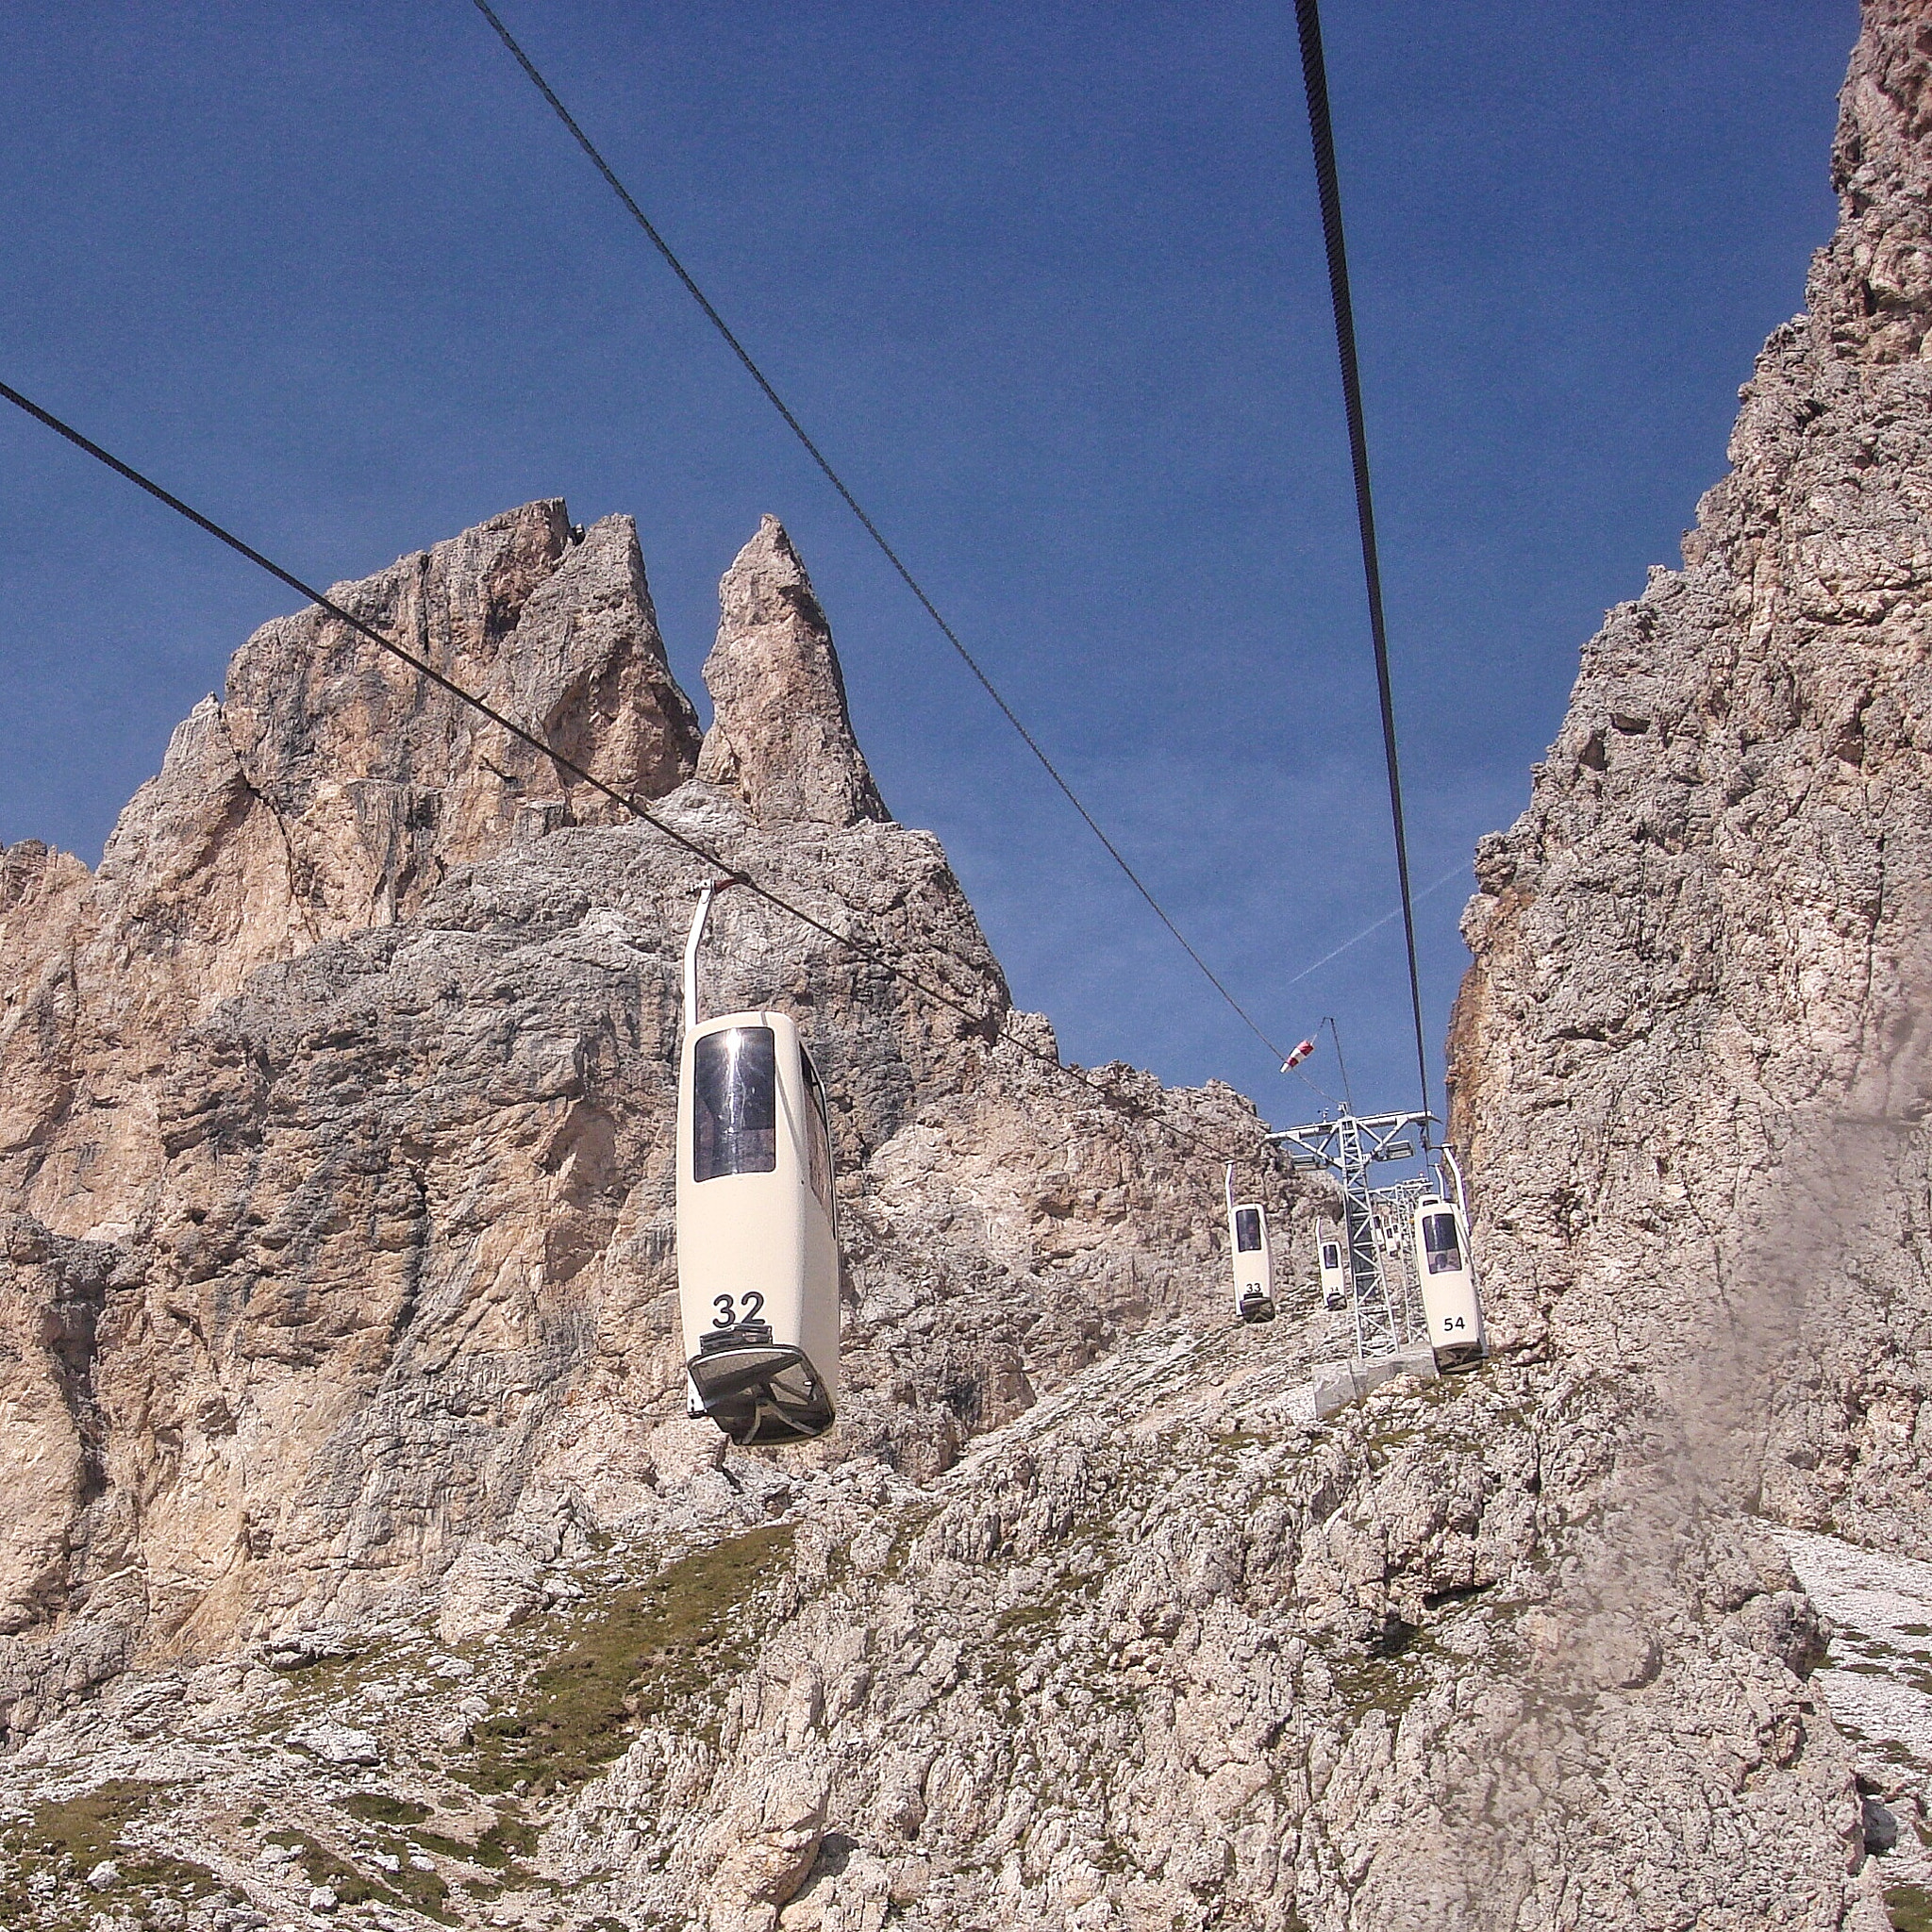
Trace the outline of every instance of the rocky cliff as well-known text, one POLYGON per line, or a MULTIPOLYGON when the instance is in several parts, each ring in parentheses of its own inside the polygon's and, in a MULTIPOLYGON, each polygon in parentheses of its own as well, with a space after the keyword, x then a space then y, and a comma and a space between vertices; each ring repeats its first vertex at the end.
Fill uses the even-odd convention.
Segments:
POLYGON ((1476 1173, 1491 1313, 1502 1347, 1669 1373, 1717 1413, 1737 1493, 1774 1517, 1877 1543, 1923 1549, 1928 1533, 1932 1283, 1928 1278, 1927 1006, 1932 997, 1932 289, 1931 20, 1923 5, 1868 5, 1832 159, 1842 221, 1812 266, 1807 311, 1773 335, 1744 388, 1727 476, 1704 498, 1678 573, 1660 570, 1587 647, 1567 718, 1517 824, 1484 842, 1464 932, 1476 958, 1453 1024, 1453 1128, 1476 1173))
POLYGON ((1259 1158, 1254 1108, 1224 1087, 1176 1092, 1128 1068, 1060 1069, 1046 1021, 1019 1013, 936 841, 892 822, 851 731, 831 629, 785 532, 768 518, 724 578, 707 734, 668 673, 631 525, 530 505, 334 595, 740 868, 958 997, 968 1018, 745 892, 721 899, 707 957, 709 1003, 782 1003, 806 1027, 835 1103, 845 1249, 846 1407, 836 1437, 782 1454, 740 1454, 682 1415, 669 1158, 680 948, 701 870, 690 856, 312 610, 258 632, 127 810, 98 872, 30 843, 0 855, 1 1431, 10 1507, 0 1530, 0 1920, 57 1932, 258 1932, 267 1924, 871 1932, 1675 1928, 1879 1932, 1883 1861, 1929 1767, 1840 1734, 1816 1675, 1829 1635, 1764 1520, 1922 1545, 1925 1174, 1921 940, 1932 874, 1919 753, 1928 417, 1925 79, 1932 6, 1868 7, 1836 158, 1846 212, 1800 318, 1769 345, 1685 565, 1610 617, 1522 821, 1483 848, 1452 1051, 1456 1134, 1474 1174, 1497 1356, 1452 1382, 1396 1382, 1318 1424, 1309 1371, 1344 1345, 1304 1279, 1309 1199, 1259 1158), (1222 1150, 1268 1195, 1284 1248, 1272 1327, 1227 1321, 1222 1150))
POLYGON ((10 1143, 1 1366, 12 1507, 4 1531, 0 1903, 24 1924, 170 1929, 335 1922, 596 1927, 1391 1926, 1651 1923, 1578 1901, 1657 1899, 1683 1923, 1839 1924, 1869 1896, 1853 1761, 1809 1682, 1821 1629, 1780 1555, 1700 1488, 1670 1479, 1671 1424, 1596 1362, 1529 1360, 1425 1390, 1395 1386, 1317 1427, 1308 1371, 1343 1341, 1300 1280, 1310 1204, 1260 1158, 1254 1108, 1225 1088, 1173 1092, 1129 1069, 1059 1069, 1045 1021, 1018 1013, 936 841, 891 822, 853 740, 829 628, 791 545, 768 520, 725 575, 705 739, 669 677, 627 523, 582 533, 543 504, 338 591, 740 868, 958 997, 960 1015, 748 893, 724 896, 706 958, 709 1002, 782 1001, 806 1025, 834 1098, 846 1253, 846 1406, 835 1438, 781 1455, 737 1455, 682 1414, 669 1159, 680 946, 702 868, 658 830, 614 815, 311 612, 252 638, 118 827, 99 874, 34 846, 9 852, 8 1069, 25 1106, 10 1143), (1222 1151, 1271 1199, 1284 1248, 1278 1323, 1246 1331, 1226 1319, 1222 1151))
MULTIPOLYGON (((717 1448, 680 1419, 669 1148, 681 946, 702 868, 666 837, 623 814, 335 622, 314 612, 265 625, 235 658, 225 698, 199 706, 114 832, 98 874, 32 845, 7 854, 9 1300, 21 1318, 8 1370, 10 1448, 26 1477, 0 1555, 0 1627, 34 1643, 86 1607, 149 1648, 198 1648, 372 1610, 389 1595, 488 1563, 512 1523, 552 1541, 649 1511, 664 1472, 717 1448)), ((851 735, 829 633, 785 534, 769 519, 725 578, 708 738, 669 676, 629 520, 573 531, 560 504, 531 505, 335 594, 608 781, 635 791, 738 866, 986 1013, 978 1027, 747 893, 721 903, 707 953, 708 996, 727 1006, 784 1000, 806 1023, 835 1095, 851 1268, 849 1407, 838 1447, 926 1474, 1138 1321, 1207 1305, 1217 1174, 1183 1136, 1251 1146, 1254 1113, 1227 1091, 1168 1097, 1139 1075, 1061 1079, 1012 1042, 1051 1045, 1045 1024, 1010 1015, 1004 982, 933 839, 890 823, 851 735)))

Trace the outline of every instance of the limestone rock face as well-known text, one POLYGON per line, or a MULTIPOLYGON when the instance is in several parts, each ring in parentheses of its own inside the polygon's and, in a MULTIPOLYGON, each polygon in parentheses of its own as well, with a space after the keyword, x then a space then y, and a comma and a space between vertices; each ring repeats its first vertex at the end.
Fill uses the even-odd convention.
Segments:
MULTIPOLYGON (((8 854, 0 883, 0 972, 10 991, 0 1040, 0 1170, 21 1204, 64 1233, 120 1232, 136 1225, 157 1179, 156 1094, 183 1028, 239 989, 253 969, 345 933, 391 924, 419 907, 451 868, 506 847, 523 812, 541 824, 625 818, 624 811, 337 620, 314 609, 263 625, 230 663, 226 698, 206 700, 174 733, 162 769, 123 812, 92 881, 73 859, 26 843, 8 854)), ((334 587, 332 598, 617 789, 658 797, 691 775, 699 744, 694 714, 669 674, 629 518, 574 532, 560 502, 516 509, 359 584, 334 587)))
POLYGON ((1483 844, 1464 931, 1475 958, 1452 1028, 1453 1131, 1477 1178, 1479 1244, 1494 1257, 1488 1291, 1498 1343, 1668 1377, 1738 1495, 1790 1521, 1918 1548, 1925 1538, 1932 1351, 1927 1203, 1932 901, 1932 255, 1927 246, 1932 15, 1916 0, 1874 0, 1847 79, 1834 162, 1842 220, 1811 269, 1807 311, 1773 335, 1744 390, 1726 477, 1705 497, 1679 572, 1659 571, 1587 647, 1567 717, 1517 824, 1483 844))
MULTIPOLYGON (((1274 1334, 1192 1317, 1153 1325, 923 1480, 863 1455, 820 1468, 746 1457, 730 1471, 659 1463, 659 1507, 505 1573, 502 1547, 468 1562, 437 1631, 420 1615, 367 1626, 347 1662, 261 1670, 150 1663, 0 1760, 0 1797, 16 1808, 131 1756, 167 1782, 128 1833, 131 1844, 213 1873, 275 1924, 322 1858, 391 1910, 419 1857, 447 1921, 473 1926, 688 1925, 721 1932, 1242 1926, 1267 1932, 1785 1925, 1852 1932, 1883 1926, 1850 1756, 1808 1677, 1818 1629, 1781 1554, 1638 1448, 1617 1382, 1522 1364, 1428 1385, 1397 1379, 1323 1427, 1313 1423, 1303 1320, 1274 1334), (481 1641, 458 1623, 493 1570, 520 1612, 481 1641)), ((47 1895, 68 1904, 85 1880, 51 1874, 47 1895)))
MULTIPOLYGON (((675 1290, 672 1136, 681 945, 705 865, 313 611, 265 626, 235 658, 227 696, 199 706, 118 826, 99 874, 29 843, 0 860, 9 1120, 0 1427, 13 1458, 0 1556, 0 1637, 17 1643, 20 1723, 39 1723, 51 1659, 105 1618, 113 1659, 143 1644, 200 1654, 373 1618, 439 1589, 450 1642, 514 1625, 541 1604, 535 1571, 618 1523, 682 1520, 682 1484, 713 1479, 721 1439, 684 1421, 675 1290)), ((1046 1024, 1019 1014, 935 839, 887 822, 846 724, 832 642, 784 535, 769 523, 724 582, 720 716, 743 751, 730 788, 696 779, 691 708, 670 679, 627 519, 575 532, 560 503, 511 512, 335 596, 720 855, 985 1016, 956 1014, 747 892, 720 902, 704 958, 707 999, 796 1011, 834 1094, 847 1264, 845 1407, 838 1437, 794 1462, 869 1454, 925 1475, 1147 1319, 1216 1305, 1220 1147, 1253 1148, 1254 1109, 1225 1088, 1173 1095, 1129 1069, 1057 1073, 1046 1024)))
POLYGON ((71 1106, 79 1074, 75 1034, 78 1006, 72 940, 89 904, 91 878, 84 864, 36 841, 24 841, 0 853, 0 954, 6 964, 5 1011, 0 1014, 0 1159, 13 1174, 29 1172, 43 1158, 46 1141, 71 1106))
MULTIPOLYGON (((232 991, 254 965, 322 938, 391 922, 414 908, 450 867, 501 849, 525 805, 561 800, 571 823, 611 823, 625 812, 423 675, 324 612, 313 609, 263 625, 230 665, 226 699, 203 705, 176 733, 159 776, 137 795, 105 851, 100 875, 119 922, 168 926, 177 944, 195 944, 194 977, 202 996, 232 991)), ((694 714, 669 674, 630 519, 614 517, 578 532, 555 500, 509 512, 360 584, 334 588, 333 600, 619 791, 660 797, 691 774, 697 747, 694 714)))
POLYGON ((703 674, 716 709, 699 764, 699 776, 735 791, 762 823, 803 819, 837 826, 890 818, 851 729, 843 680, 831 634, 804 567, 778 520, 767 515, 723 580, 718 637, 703 674))

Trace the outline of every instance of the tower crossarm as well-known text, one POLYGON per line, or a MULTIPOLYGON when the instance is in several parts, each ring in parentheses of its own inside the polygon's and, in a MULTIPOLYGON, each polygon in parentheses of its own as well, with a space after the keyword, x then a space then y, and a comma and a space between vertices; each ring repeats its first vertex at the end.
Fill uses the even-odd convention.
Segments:
POLYGON ((1266 1144, 1287 1148, 1296 1165, 1327 1167, 1341 1172, 1341 1136, 1337 1123, 1322 1122, 1273 1132, 1265 1137, 1266 1144))
POLYGON ((1382 1160, 1409 1158, 1416 1152, 1412 1143, 1403 1142, 1401 1136, 1412 1129, 1432 1126, 1435 1117, 1424 1111, 1412 1110, 1368 1116, 1342 1115, 1340 1119, 1319 1121, 1277 1130, 1264 1137, 1268 1144, 1287 1148, 1297 1163, 1325 1167, 1346 1176, 1350 1167, 1349 1154, 1357 1151, 1363 1165, 1382 1160))

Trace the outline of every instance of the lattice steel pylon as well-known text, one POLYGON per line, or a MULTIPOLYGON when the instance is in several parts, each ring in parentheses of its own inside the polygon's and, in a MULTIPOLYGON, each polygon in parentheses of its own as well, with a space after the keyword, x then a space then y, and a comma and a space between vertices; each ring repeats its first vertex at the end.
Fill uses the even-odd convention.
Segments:
POLYGON ((1343 1196, 1344 1240, 1352 1292, 1357 1357, 1367 1359, 1397 1354, 1413 1331, 1406 1274, 1399 1296, 1391 1296, 1380 1222, 1393 1218, 1377 1212, 1377 1192, 1398 1193, 1402 1190, 1372 1191, 1368 1184, 1369 1170, 1375 1162, 1415 1158, 1415 1142, 1402 1138, 1408 1130, 1431 1126, 1434 1117, 1424 1111, 1403 1111, 1357 1117, 1344 1108, 1333 1117, 1271 1133, 1266 1141, 1288 1149, 1291 1166, 1325 1170, 1338 1176, 1343 1196))
POLYGON ((1408 1342, 1426 1342, 1429 1333, 1414 1246, 1414 1215, 1420 1201, 1438 1192, 1436 1181, 1426 1176, 1419 1176, 1369 1191, 1384 1258, 1384 1278, 1389 1300, 1408 1342))

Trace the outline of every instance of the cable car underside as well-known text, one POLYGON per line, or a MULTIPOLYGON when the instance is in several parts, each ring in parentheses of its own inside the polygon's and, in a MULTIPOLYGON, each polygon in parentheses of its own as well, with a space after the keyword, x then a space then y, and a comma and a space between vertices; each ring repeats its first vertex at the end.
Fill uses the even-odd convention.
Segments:
POLYGON ((769 1445, 814 1438, 826 1432, 835 1421, 831 1397, 800 1349, 774 1341, 769 1324, 752 1322, 728 1330, 707 1333, 701 1340, 700 1354, 687 1365, 698 1403, 733 1442, 741 1446, 769 1445))

